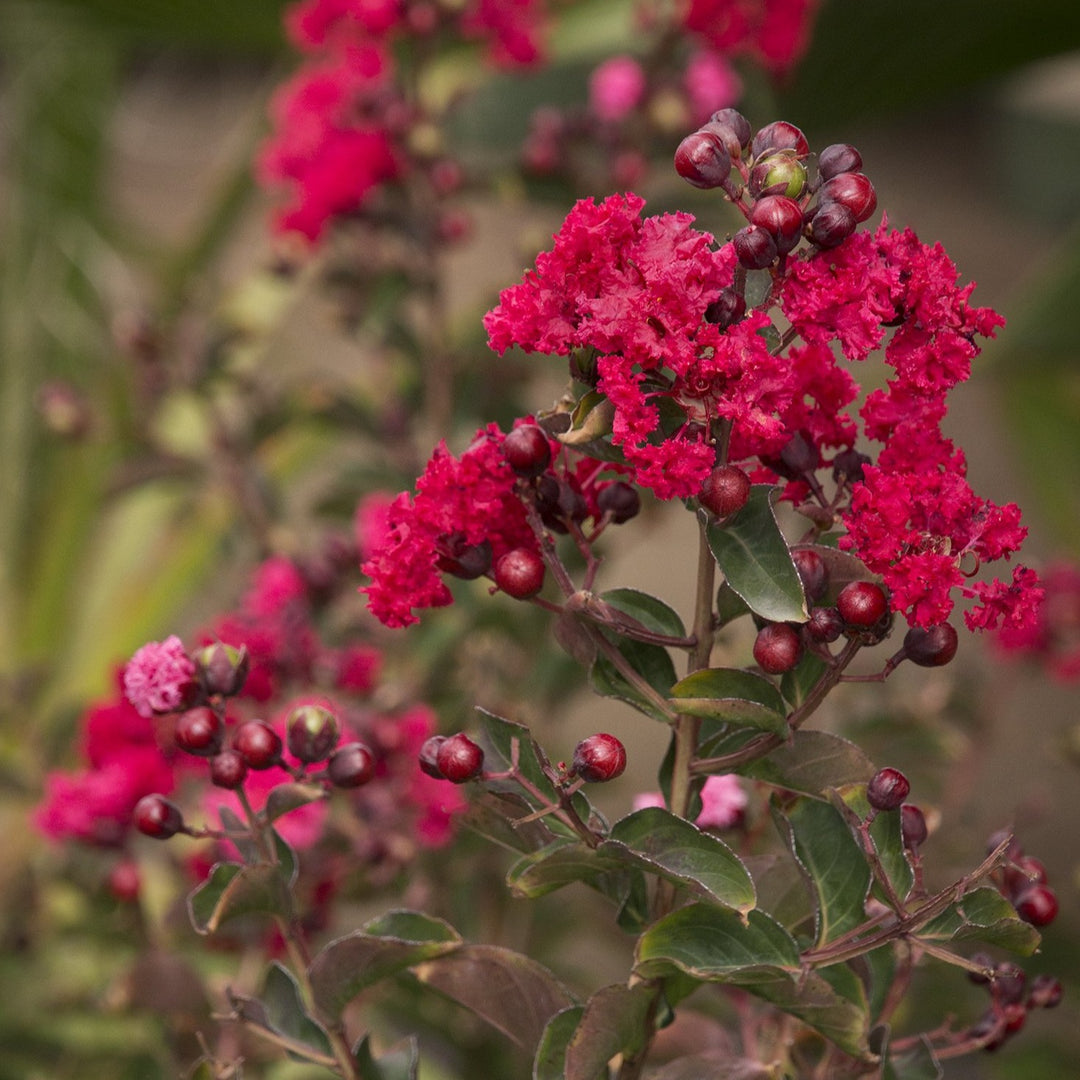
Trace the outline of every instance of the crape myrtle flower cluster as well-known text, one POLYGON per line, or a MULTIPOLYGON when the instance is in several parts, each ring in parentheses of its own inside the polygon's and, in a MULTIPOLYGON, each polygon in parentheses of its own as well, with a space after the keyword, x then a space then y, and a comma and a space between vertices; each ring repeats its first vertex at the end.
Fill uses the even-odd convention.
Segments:
POLYGON ((1068 682, 1080 680, 1080 568, 1074 563, 1060 561, 1047 566, 1041 576, 1046 595, 1032 622, 1022 627, 1004 626, 994 639, 1002 651, 1009 656, 1029 658, 1037 661, 1057 679, 1068 682))
MULTIPOLYGON (((54 840, 72 839, 123 852, 133 829, 164 839, 181 831, 212 838, 223 807, 237 815, 246 805, 258 814, 275 788, 302 778, 340 790, 362 827, 350 829, 348 843, 376 879, 390 875, 420 847, 441 846, 452 837, 455 817, 465 806, 456 791, 434 781, 416 765, 417 753, 436 728, 434 712, 419 703, 390 715, 374 709, 369 702, 378 682, 382 656, 363 642, 337 647, 323 640, 316 618, 321 600, 335 591, 328 580, 356 557, 347 545, 330 545, 331 555, 303 567, 284 557, 270 557, 255 570, 251 586, 236 609, 217 618, 188 651, 176 636, 140 647, 119 674, 117 695, 88 709, 81 722, 81 770, 51 773, 34 820, 54 840), (181 806, 213 823, 201 831, 188 828, 181 806)), ((331 822, 323 799, 295 808, 275 823, 282 836, 297 847, 309 848, 327 837, 331 822)))
POLYGON ((416 172, 428 178, 433 195, 446 195, 460 184, 460 167, 437 150, 429 151, 415 135, 429 119, 403 87, 398 65, 408 62, 395 55, 404 41, 435 43, 447 37, 483 41, 490 62, 501 67, 531 66, 541 61, 545 14, 542 0, 470 0, 460 5, 421 0, 304 0, 287 11, 286 24, 292 42, 307 55, 307 62, 295 76, 277 91, 270 108, 275 131, 263 148, 256 168, 261 182, 269 187, 288 187, 292 196, 275 221, 278 231, 318 242, 333 219, 361 210, 379 186, 416 172))

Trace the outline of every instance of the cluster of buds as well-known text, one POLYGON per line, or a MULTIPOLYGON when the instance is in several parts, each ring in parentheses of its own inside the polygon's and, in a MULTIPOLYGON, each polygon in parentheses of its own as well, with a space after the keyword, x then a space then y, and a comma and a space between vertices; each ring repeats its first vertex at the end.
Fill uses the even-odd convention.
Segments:
POLYGON ((966 1038, 990 1051, 996 1050, 1024 1027, 1028 1013, 1034 1009, 1056 1007, 1062 999, 1063 989, 1059 980, 1052 975, 1039 974, 1029 983, 1025 972, 1017 965, 1010 962, 995 963, 988 955, 980 953, 974 955, 970 960, 982 970, 971 970, 969 977, 973 983, 987 986, 991 995, 991 1006, 966 1034, 966 1038))
POLYGON ((816 176, 812 178, 807 169, 810 147, 801 129, 781 120, 766 125, 754 134, 745 116, 733 109, 722 109, 680 143, 674 158, 679 175, 697 188, 718 189, 743 212, 749 223, 733 235, 733 242, 740 264, 747 269, 765 269, 796 248, 803 238, 820 248, 835 248, 875 212, 877 201, 873 185, 862 172, 862 157, 854 147, 843 143, 828 146, 818 154, 816 176))
MULTIPOLYGON (((1014 837, 1007 848, 1008 863, 995 875, 995 883, 1001 892, 1012 904, 1020 918, 1037 927, 1047 926, 1056 918, 1059 908, 1057 896, 1047 883, 1047 870, 1039 859, 1026 854, 1014 837)), ((992 850, 1001 844, 1007 836, 1003 833, 995 833, 988 842, 988 849, 992 850)))

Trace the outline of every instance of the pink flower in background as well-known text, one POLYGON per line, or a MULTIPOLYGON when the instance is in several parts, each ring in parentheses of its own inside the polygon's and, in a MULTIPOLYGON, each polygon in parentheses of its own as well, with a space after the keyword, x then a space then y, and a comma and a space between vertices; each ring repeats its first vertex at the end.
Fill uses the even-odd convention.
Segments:
POLYGON ((1042 576, 1044 596, 1033 618, 1026 624, 1019 626, 1003 625, 995 637, 996 644, 1007 654, 1023 656, 1040 661, 1053 676, 1065 681, 1080 679, 1080 568, 1072 562, 1060 562, 1048 566, 1042 576))
POLYGON ((161 642, 150 642, 138 649, 124 669, 123 682, 125 694, 138 713, 146 718, 184 708, 196 686, 194 662, 188 656, 180 639, 174 635, 161 642))
POLYGON ((643 99, 647 87, 645 74, 640 64, 630 56, 623 55, 610 58, 599 65, 592 73, 589 80, 589 106, 595 116, 604 121, 617 122, 637 107, 643 99))
POLYGON ((661 792, 657 791, 641 792, 633 796, 632 805, 633 811, 655 807, 662 808, 666 808, 666 803, 661 792))
POLYGON ((695 821, 699 828, 720 830, 732 827, 740 821, 748 801, 748 797, 737 776, 733 774, 711 775, 705 780, 700 793, 702 808, 695 821))
POLYGON ((696 50, 688 62, 684 76, 684 86, 690 106, 692 122, 700 125, 707 121, 713 112, 735 105, 742 93, 742 81, 723 54, 710 50, 696 50))

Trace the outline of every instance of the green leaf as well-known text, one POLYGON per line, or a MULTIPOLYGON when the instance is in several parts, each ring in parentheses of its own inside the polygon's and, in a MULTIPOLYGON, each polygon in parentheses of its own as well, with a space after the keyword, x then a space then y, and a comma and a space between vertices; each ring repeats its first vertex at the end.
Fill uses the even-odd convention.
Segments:
POLYGON ((299 985, 294 975, 279 962, 275 961, 270 965, 259 997, 265 1009, 267 1025, 272 1031, 285 1036, 322 1054, 331 1055, 332 1049, 325 1029, 306 1012, 299 985))
POLYGON ((663 601, 647 593, 631 588, 619 588, 602 593, 600 598, 613 607, 636 620, 649 630, 672 637, 686 637, 686 632, 682 620, 678 613, 663 601))
POLYGON ((565 1080, 565 1066, 567 1046, 577 1027, 584 1010, 583 1006, 575 1005, 556 1013, 549 1021, 539 1042, 533 1063, 532 1080, 565 1080))
POLYGON ((218 863, 213 866, 207 879, 189 894, 187 902, 190 920, 197 933, 204 935, 214 933, 225 921, 243 915, 257 913, 287 917, 291 906, 287 884, 280 867, 267 863, 245 866, 234 863, 218 863))
POLYGON ((750 613, 750 608, 742 598, 734 590, 725 579, 717 590, 716 602, 717 624, 718 629, 739 618, 750 613))
POLYGON ((794 668, 784 673, 781 679, 780 689, 784 698, 792 707, 797 708, 804 703, 827 669, 826 663, 819 655, 806 651, 794 668))
POLYGON ((334 940, 321 950, 312 963, 309 974, 316 1006, 321 1015, 333 1021, 339 1019, 343 1008, 363 990, 377 982, 425 960, 446 954, 461 947, 461 939, 453 928, 441 920, 416 912, 399 910, 389 912, 365 925, 362 929, 334 940))
POLYGON ((739 774, 783 789, 802 793, 818 798, 825 798, 830 789, 867 781, 875 772, 875 766, 858 746, 834 734, 815 730, 796 730, 789 742, 770 752, 767 756, 748 763, 736 770, 739 774))
MULTIPOLYGON (((676 678, 674 665, 668 652, 660 646, 622 638, 615 645, 630 667, 642 677, 645 682, 655 690, 660 698, 666 699, 676 678)), ((610 660, 601 653, 597 657, 590 673, 591 685, 596 693, 623 701, 649 716, 667 723, 669 718, 651 699, 626 680, 610 660)))
POLYGON ((744 865, 723 841, 699 829, 692 823, 658 807, 648 807, 628 815, 614 825, 609 838, 600 845, 601 854, 613 854, 667 880, 689 887, 706 898, 741 912, 749 911, 757 903, 753 882, 744 865))
POLYGON ((790 554, 787 543, 777 523, 772 505, 775 489, 768 485, 753 485, 748 503, 723 527, 714 522, 707 525, 706 534, 710 548, 728 583, 756 614, 770 621, 805 622, 808 618, 802 584, 790 554))
POLYGON ((632 870, 628 868, 625 861, 602 850, 594 849, 583 843, 559 840, 540 851, 531 854, 515 863, 507 874, 507 883, 514 896, 533 899, 576 882, 585 884, 622 905, 630 891, 632 870))
POLYGON ((458 820, 484 837, 513 851, 527 853, 538 851, 546 847, 556 839, 556 835, 547 825, 548 818, 537 818, 515 827, 515 822, 532 814, 535 808, 516 792, 487 790, 480 788, 471 795, 467 809, 458 820))
POLYGON ((697 671, 679 681, 671 689, 671 703, 678 712, 742 726, 749 726, 781 735, 787 735, 786 708, 779 692, 768 679, 741 669, 711 668, 697 671))
POLYGON ((453 952, 416 966, 415 973, 422 982, 462 1005, 493 1026, 519 1045, 532 1051, 538 1044, 550 1019, 557 1013, 574 1004, 572 997, 548 969, 525 955, 507 949, 489 945, 465 945, 453 952))
POLYGON ((778 976, 795 975, 799 969, 799 951, 793 938, 769 916, 758 910, 750 911, 745 917, 716 905, 698 902, 682 907, 654 923, 639 939, 636 952, 635 971, 648 978, 680 971, 699 979, 748 986, 761 982, 773 982, 778 976))
MULTIPOLYGON (((826 971, 811 971, 797 981, 779 979, 748 986, 750 992, 767 1000, 783 1011, 797 1017, 833 1042, 847 1053, 863 1061, 871 1061, 874 1057, 868 1046, 868 1020, 864 1002, 861 1006, 843 993, 839 993, 825 976, 826 971)), ((844 981, 845 989, 857 994, 858 981, 847 968, 839 967, 840 977, 844 981)))
POLYGON ((862 955, 851 962, 852 966, 859 971, 866 986, 868 1002, 868 1012, 872 1021, 880 1016, 895 981, 897 968, 896 953, 890 944, 862 955))
POLYGON ((642 1048, 649 1028, 648 1019, 656 992, 651 986, 640 983, 632 987, 621 984, 604 987, 591 996, 586 1003, 577 1028, 568 1044, 565 1059, 565 1080, 594 1080, 604 1073, 608 1061, 618 1053, 634 1054, 642 1048))
POLYGON ((279 785, 272 789, 267 798, 265 809, 266 819, 271 822, 295 809, 327 798, 327 790, 320 785, 307 783, 288 783, 279 785))
MULTIPOLYGON (((880 862, 896 894, 902 899, 906 899, 914 883, 914 872, 909 860, 902 836, 902 818, 899 811, 878 813, 870 827, 870 835, 880 862)), ((834 797, 841 800, 861 818, 865 818, 871 810, 862 784, 842 792, 837 791, 834 797)), ((880 890, 880 886, 875 883, 875 889, 880 890)), ((888 899, 882 894, 881 899, 888 899)))
POLYGON ((786 832, 793 853, 806 874, 815 898, 817 909, 816 941, 819 946, 861 925, 865 920, 865 904, 871 880, 871 872, 863 852, 842 815, 830 804, 801 796, 780 810, 774 806, 774 815, 782 832, 786 832))
POLYGON ((416 1037, 412 1035, 376 1059, 371 1051, 369 1035, 365 1035, 353 1050, 353 1054, 359 1073, 359 1080, 417 1080, 419 1072, 419 1051, 416 1037))
POLYGON ((1036 929, 1019 918, 1011 904, 995 888, 984 886, 969 892, 940 915, 928 922, 919 932, 919 938, 940 942, 953 941, 975 941, 1000 946, 1020 955, 1032 955, 1038 947, 1041 937, 1036 929))

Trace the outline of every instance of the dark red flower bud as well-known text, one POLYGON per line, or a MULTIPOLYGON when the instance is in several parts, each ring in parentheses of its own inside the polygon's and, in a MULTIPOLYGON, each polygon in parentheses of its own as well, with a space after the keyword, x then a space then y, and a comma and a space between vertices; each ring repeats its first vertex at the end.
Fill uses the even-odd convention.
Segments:
POLYGON ((900 808, 910 791, 910 783, 902 772, 890 767, 880 769, 867 784, 867 800, 875 810, 887 812, 900 808))
POLYGON ((756 160, 766 153, 782 150, 794 150, 799 157, 805 157, 809 152, 809 146, 802 131, 790 123, 782 121, 774 121, 758 130, 752 141, 752 157, 756 160))
POLYGON ((499 558, 494 567, 494 580, 499 589, 517 599, 527 599, 539 593, 543 586, 545 573, 545 566, 542 558, 534 552, 522 547, 508 552, 499 558))
POLYGON ((184 825, 180 808, 160 794, 149 794, 139 800, 133 811, 133 823, 138 831, 150 837, 163 840, 171 838, 183 829, 184 825))
POLYGON ((810 618, 806 626, 806 632, 812 640, 823 643, 830 643, 836 641, 842 634, 844 627, 844 621, 835 608, 827 607, 814 607, 810 613, 810 618))
POLYGON ((220 750, 224 740, 225 728, 223 721, 214 710, 208 707, 198 707, 187 711, 179 716, 174 727, 174 741, 176 746, 185 752, 195 756, 212 757, 220 750))
POLYGON ((111 893, 117 900, 127 903, 132 903, 138 899, 141 886, 141 877, 137 863, 130 859, 123 859, 111 868, 108 877, 108 886, 111 893))
POLYGON ((421 747, 418 756, 418 763, 421 770, 430 777, 437 779, 445 779, 438 768, 437 759, 439 749, 446 740, 446 736, 436 735, 427 739, 421 747))
POLYGON ((778 252, 783 253, 789 252, 800 242, 803 225, 803 214, 798 204, 794 199, 781 195, 771 195, 761 199, 754 205, 750 219, 751 223, 765 229, 775 240, 778 252))
POLYGON ((872 628, 885 617, 888 611, 888 602, 885 594, 881 587, 871 582, 863 581, 856 581, 850 583, 842 589, 837 599, 837 609, 842 617, 849 626, 864 629, 872 628))
POLYGON ((927 628, 913 626, 904 637, 903 651, 907 658, 919 666, 930 667, 942 666, 949 663, 955 657, 958 647, 958 636, 956 630, 947 622, 927 628))
POLYGON ((1027 980, 1025 972, 1017 965, 1008 961, 999 963, 995 968, 991 986, 991 991, 994 998, 1002 1004, 1009 1004, 1021 1001, 1024 995, 1027 980))
POLYGON ((778 250, 775 239, 769 232, 760 226, 748 225, 738 230, 731 239, 739 263, 748 269, 763 269, 771 265, 778 258, 778 250))
POLYGON ((928 836, 928 828, 924 814, 917 806, 910 804, 903 804, 901 808, 901 821, 902 839, 905 847, 913 851, 919 848, 926 840, 928 836))
POLYGON ((305 765, 325 760, 332 752, 340 736, 340 728, 336 717, 327 709, 317 705, 304 705, 292 710, 287 721, 287 743, 290 753, 305 765))
POLYGON ((445 739, 438 749, 436 764, 440 774, 445 779, 456 784, 464 783, 477 777, 482 772, 484 760, 484 751, 464 733, 459 733, 445 739))
POLYGON ((247 776, 248 766, 244 756, 232 748, 223 750, 210 760, 210 779, 213 784, 224 789, 234 790, 243 784, 247 776))
POLYGON ((862 159, 858 149, 848 144, 832 144, 821 151, 818 157, 818 175, 824 182, 842 173, 853 172, 860 172, 862 167, 862 159))
POLYGON ((231 696, 237 694, 242 688, 249 670, 249 657, 246 647, 236 647, 217 642, 198 651, 193 657, 199 678, 206 692, 211 695, 231 696))
POLYGON ((699 130, 685 137, 677 148, 674 160, 675 168, 680 176, 695 187, 709 189, 720 187, 728 178, 731 168, 731 158, 720 137, 716 133, 699 130))
POLYGON ((619 776, 625 770, 627 759, 625 747, 615 736, 604 733, 599 733, 590 736, 580 742, 574 750, 571 771, 587 783, 607 782, 619 776))
POLYGON ((1021 892, 1014 903, 1017 913, 1021 919, 1037 927, 1046 926, 1057 917, 1059 905, 1056 895, 1052 889, 1045 885, 1033 885, 1021 892))
POLYGON ((1061 1002, 1063 995, 1063 988, 1061 982, 1053 976, 1048 974, 1039 974, 1032 981, 1028 997, 1028 1006, 1034 1008, 1054 1008, 1061 1002))
MULTIPOLYGON (((705 128, 711 131, 715 125, 726 127, 734 134, 736 148, 745 148, 750 144, 752 133, 751 125, 742 113, 732 108, 726 108, 714 112, 705 128)), ((740 157, 739 153, 728 147, 732 158, 740 157)))
POLYGON ((1046 869, 1042 862, 1033 856, 1023 856, 1014 863, 1006 867, 1004 871, 1004 881, 1008 894, 1014 898, 1031 886, 1045 884, 1048 876, 1046 869))
POLYGON ((524 424, 515 428, 506 435, 503 444, 503 451, 513 471, 520 476, 530 478, 538 476, 546 470, 552 459, 550 442, 545 432, 536 424, 524 424))
POLYGON ((744 298, 731 287, 724 288, 714 301, 705 310, 704 317, 706 321, 723 329, 741 320, 746 311, 746 303, 744 298))
POLYGON ((235 731, 232 744, 234 749, 241 754, 249 768, 256 771, 266 770, 280 763, 283 743, 279 735, 264 721, 256 719, 244 722, 235 731))
POLYGON ((370 748, 362 742, 356 741, 341 745, 329 758, 326 769, 327 776, 333 785, 340 788, 356 788, 364 785, 371 781, 375 774, 375 758, 370 748))
POLYGON ((453 533, 439 538, 436 564, 439 570, 464 580, 473 580, 487 573, 491 566, 492 558, 492 549, 489 541, 485 540, 477 544, 469 544, 462 533, 453 533))
POLYGON ((753 648, 753 655, 756 663, 768 674, 781 674, 794 668, 801 657, 803 649, 800 634, 788 623, 768 623, 758 632, 753 648))
POLYGON ((725 518, 736 512, 746 505, 751 491, 751 481, 743 469, 732 465, 725 465, 714 468, 706 478, 697 497, 700 504, 707 510, 718 518, 725 518))
POLYGON ((622 524, 632 519, 639 513, 641 505, 640 495, 632 485, 622 481, 615 481, 601 489, 596 496, 597 507, 602 514, 611 514, 613 523, 622 524))
POLYGON ((856 216, 844 205, 837 202, 818 204, 806 217, 805 233, 808 239, 819 248, 828 249, 836 247, 855 231, 857 224, 856 216))
POLYGON ((812 602, 819 600, 824 596, 828 588, 829 579, 828 570, 825 561, 819 553, 809 548, 802 548, 791 551, 792 559, 798 572, 807 598, 812 602))
POLYGON ((819 190, 819 202, 823 205, 830 203, 835 203, 845 206, 859 222, 865 221, 874 213, 877 203, 876 194, 872 183, 864 174, 851 172, 838 174, 827 181, 819 190))

